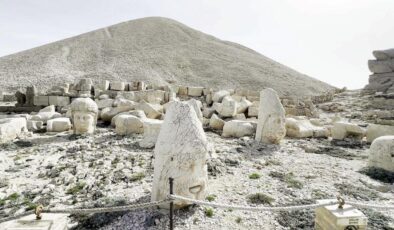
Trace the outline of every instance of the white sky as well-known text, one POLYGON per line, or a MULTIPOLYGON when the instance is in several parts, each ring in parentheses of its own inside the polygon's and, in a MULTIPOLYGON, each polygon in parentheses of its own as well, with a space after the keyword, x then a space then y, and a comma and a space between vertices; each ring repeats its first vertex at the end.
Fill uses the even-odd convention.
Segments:
POLYGON ((236 42, 251 48, 275 60, 311 76, 339 87, 360 88, 367 84, 369 73, 367 66, 367 60, 372 58, 372 50, 394 48, 394 0, 228 0, 84 0, 0 0, 0 56, 10 54, 121 22, 148 16, 160 16, 172 18, 193 28, 225 40, 236 42))

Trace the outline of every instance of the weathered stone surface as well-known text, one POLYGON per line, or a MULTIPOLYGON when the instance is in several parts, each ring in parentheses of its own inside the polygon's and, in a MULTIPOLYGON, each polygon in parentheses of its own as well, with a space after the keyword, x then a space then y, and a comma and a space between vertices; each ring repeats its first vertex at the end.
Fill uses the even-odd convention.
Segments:
POLYGON ((394 57, 394 49, 389 49, 385 50, 379 50, 373 51, 373 53, 374 57, 378 60, 384 60, 393 59, 394 57))
POLYGON ((202 113, 203 113, 203 117, 208 118, 208 119, 212 117, 211 116, 215 113, 216 110, 212 107, 204 106, 202 113))
POLYGON ((222 130, 225 123, 225 121, 221 119, 215 114, 213 114, 210 119, 209 126, 210 127, 213 129, 220 130, 222 130))
POLYGON ((237 114, 233 116, 233 119, 236 120, 246 120, 246 117, 244 113, 240 113, 242 114, 237 114))
POLYGON ((137 117, 141 119, 142 120, 147 119, 146 115, 145 114, 142 110, 130 110, 132 111, 122 112, 114 116, 111 120, 111 126, 115 128, 116 120, 120 115, 132 115, 137 117))
POLYGON ((95 100, 95 101, 97 104, 99 109, 105 108, 108 107, 112 107, 114 102, 114 100, 112 99, 104 99, 102 100, 95 100))
POLYGON ((382 168, 389 171, 394 172, 394 137, 393 135, 391 136, 382 136, 375 139, 372 143, 370 147, 369 153, 368 166, 382 168))
POLYGON ((111 90, 120 91, 125 91, 126 89, 126 84, 123 82, 119 82, 115 81, 110 83, 110 88, 111 90))
POLYGON ((375 92, 381 92, 386 93, 394 84, 394 72, 390 72, 392 73, 374 74, 369 76, 369 84, 365 86, 364 90, 375 92))
POLYGON ((180 96, 184 96, 188 95, 188 87, 184 86, 179 86, 178 93, 180 96))
POLYGON ((65 117, 62 117, 53 119, 47 121, 47 132, 62 132, 70 130, 72 126, 71 123, 70 119, 65 117))
POLYGON ((144 112, 148 118, 155 119, 157 119, 161 117, 163 109, 163 106, 155 104, 151 104, 143 101, 144 102, 142 102, 136 106, 136 109, 144 111, 144 112))
POLYGON ((104 91, 106 90, 109 90, 110 84, 111 83, 107 80, 100 80, 99 82, 94 85, 95 91, 96 89, 104 91))
POLYGON ((290 118, 286 118, 286 136, 298 138, 315 137, 328 137, 330 133, 328 129, 324 127, 321 127, 313 125, 309 120, 290 118))
POLYGON ((198 97, 202 96, 204 87, 188 87, 188 94, 189 96, 198 97))
POLYGON ((24 105, 26 102, 26 95, 19 90, 17 92, 16 90, 15 96, 17 100, 17 105, 24 105))
POLYGON ((394 59, 390 59, 386 60, 369 60, 368 63, 369 70, 374 73, 389 73, 394 71, 394 59))
POLYGON ((40 121, 44 122, 44 125, 48 120, 53 119, 59 117, 61 117, 61 114, 57 112, 55 112, 55 108, 53 104, 42 109, 35 115, 31 116, 31 118, 30 119, 34 121, 40 121))
POLYGON ((248 100, 244 97, 243 96, 239 103, 237 103, 237 113, 242 113, 246 112, 249 107, 253 105, 253 103, 248 100))
POLYGON ((389 135, 394 136, 394 126, 387 125, 369 124, 366 131, 367 142, 371 143, 373 141, 377 138, 383 136, 387 136, 389 135))
POLYGON ((34 104, 34 98, 36 95, 37 94, 37 90, 35 86, 29 86, 31 87, 26 87, 26 105, 31 106, 35 105, 34 104))
POLYGON ((273 144, 279 144, 281 140, 282 140, 286 133, 285 122, 285 111, 281 103, 277 93, 272 89, 268 88, 260 91, 260 101, 258 119, 258 123, 256 133, 256 140, 264 143, 273 144))
POLYGON ((70 98, 65 96, 49 96, 49 103, 50 105, 61 106, 66 106, 70 104, 70 98))
POLYGON ((346 138, 347 137, 351 137, 355 139, 361 139, 363 138, 365 134, 365 130, 359 126, 358 125, 346 122, 335 122, 331 130, 332 137, 333 139, 342 140, 346 138))
POLYGON ((224 123, 223 130, 222 136, 225 137, 238 137, 249 136, 253 135, 256 131, 256 124, 251 122, 245 121, 236 120, 232 120, 224 123))
POLYGON ((218 113, 221 117, 233 117, 237 112, 237 102, 230 97, 232 96, 227 96, 222 99, 222 103, 214 103, 214 107, 218 113))
POLYGON ((10 141, 14 139, 24 132, 28 131, 27 130, 27 123, 26 118, 21 117, 17 117, 15 118, 8 118, 0 119, 0 143, 6 142, 10 141))
POLYGON ((35 96, 34 99, 34 105, 37 106, 48 106, 49 104, 49 97, 47 96, 35 96))
POLYGON ((191 105, 195 111, 197 116, 202 123, 203 118, 203 114, 202 114, 201 109, 202 105, 201 102, 196 100, 192 98, 191 100, 190 98, 190 100, 186 102, 191 105))
POLYGON ((136 133, 143 133, 144 131, 143 121, 139 118, 135 116, 126 114, 121 115, 117 116, 115 123, 115 130, 118 135, 126 135, 136 133))
MULTIPOLYGON (((169 190, 168 182, 170 177, 174 179, 174 193, 182 196, 201 200, 205 198, 205 193, 207 182, 207 170, 206 161, 208 153, 208 145, 206 136, 204 132, 200 121, 195 113, 194 109, 188 104, 180 102, 171 102, 161 128, 154 152, 155 159, 154 164, 154 176, 152 194, 152 201, 156 201, 164 199, 167 197, 169 190)), ((177 200, 174 203, 176 208, 180 208, 192 204, 188 202, 177 200)))
POLYGON ((257 101, 253 101, 255 102, 252 102, 252 105, 248 107, 248 109, 247 113, 248 117, 258 117, 259 109, 259 103, 261 102, 257 101))
POLYGON ((161 126, 163 123, 163 121, 162 120, 150 119, 144 119, 143 122, 143 139, 139 142, 139 146, 143 148, 153 148, 155 145, 160 132, 161 126))
POLYGON ((230 94, 231 93, 226 90, 221 90, 219 91, 214 93, 212 98, 213 102, 220 102, 218 103, 222 102, 222 100, 225 96, 229 96, 230 94))
POLYGON ((31 120, 27 120, 27 128, 28 130, 33 132, 38 131, 43 129, 44 123, 43 121, 37 121, 31 120))
POLYGON ((73 125, 74 134, 90 134, 94 133, 96 126, 98 114, 98 109, 97 105, 92 99, 88 98, 77 98, 72 102, 70 106, 73 125))

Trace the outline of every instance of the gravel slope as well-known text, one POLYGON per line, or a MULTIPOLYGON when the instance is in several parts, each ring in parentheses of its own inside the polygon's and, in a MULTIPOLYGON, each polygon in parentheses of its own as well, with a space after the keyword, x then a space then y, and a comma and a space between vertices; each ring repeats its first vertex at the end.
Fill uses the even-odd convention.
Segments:
POLYGON ((106 79, 110 80, 121 79, 125 81, 144 80, 152 83, 163 84, 170 82, 192 86, 207 86, 217 88, 242 88, 258 90, 264 87, 272 87, 282 95, 294 95, 298 96, 315 95, 325 91, 335 89, 332 86, 303 74, 270 59, 250 49, 235 43, 224 41, 195 30, 171 19, 155 17, 149 17, 125 22, 39 47, 0 58, 0 90, 13 90, 26 85, 35 84, 40 88, 47 88, 61 82, 71 82, 75 79, 85 76, 96 79, 106 79))

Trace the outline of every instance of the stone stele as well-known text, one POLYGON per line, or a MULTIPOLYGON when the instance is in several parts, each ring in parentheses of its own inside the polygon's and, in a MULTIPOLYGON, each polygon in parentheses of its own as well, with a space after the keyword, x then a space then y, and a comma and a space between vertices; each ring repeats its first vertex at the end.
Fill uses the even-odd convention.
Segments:
POLYGON ((76 98, 71 104, 71 110, 74 133, 75 134, 90 134, 94 133, 96 126, 98 114, 98 107, 97 105, 92 99, 88 98, 76 98))
MULTIPOLYGON (((206 161, 208 153, 208 142, 201 123, 197 116, 195 111, 189 104, 175 101, 170 103, 169 107, 167 112, 158 137, 154 151, 155 160, 154 165, 154 176, 151 200, 156 201, 166 199, 169 192, 169 177, 174 178, 174 194, 190 198, 203 200, 205 197, 205 193, 207 181, 207 168, 206 161)), ((192 203, 177 200, 179 201, 174 201, 175 208, 181 208, 192 203)), ((168 209, 168 205, 162 207, 168 209)))

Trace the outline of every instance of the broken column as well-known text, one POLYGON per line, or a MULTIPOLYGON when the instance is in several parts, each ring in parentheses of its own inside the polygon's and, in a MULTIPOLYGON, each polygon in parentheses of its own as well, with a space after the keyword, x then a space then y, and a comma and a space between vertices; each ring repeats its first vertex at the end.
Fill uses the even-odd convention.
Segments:
POLYGON ((260 101, 258 118, 258 122, 255 139, 264 143, 271 144, 278 144, 284 137, 286 133, 285 122, 285 111, 281 103, 276 91, 270 88, 266 88, 260 92, 260 101))
MULTIPOLYGON (((204 199, 207 180, 207 169, 206 160, 208 152, 208 143, 200 121, 197 116, 194 110, 189 104, 180 102, 170 102, 170 104, 160 131, 154 152, 155 159, 154 166, 154 177, 151 201, 157 201, 166 199, 169 192, 169 177, 174 178, 174 193, 178 195, 194 199, 204 199)), ((180 208, 192 204, 189 202, 177 200, 173 202, 176 208, 180 208)))

